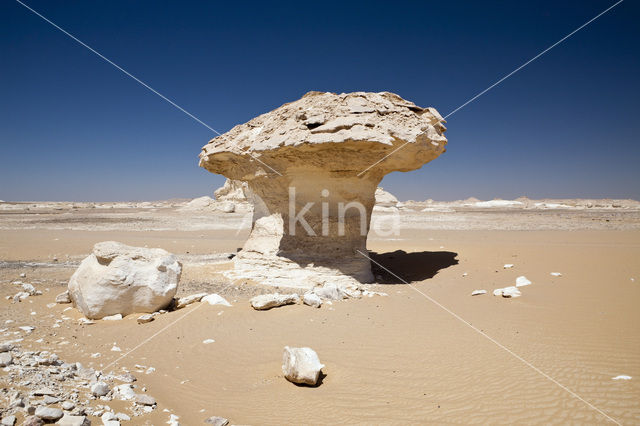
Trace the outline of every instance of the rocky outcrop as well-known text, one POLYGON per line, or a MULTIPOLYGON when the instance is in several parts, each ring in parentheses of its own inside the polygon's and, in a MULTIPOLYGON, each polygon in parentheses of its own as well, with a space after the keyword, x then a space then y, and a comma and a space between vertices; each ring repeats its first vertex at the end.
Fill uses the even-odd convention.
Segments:
POLYGON ((377 187, 383 176, 391 172, 415 170, 445 152, 444 121, 435 109, 420 107, 392 93, 370 93, 360 92, 345 94, 310 92, 302 98, 236 127, 210 141, 200 153, 200 166, 231 179, 245 181, 254 203, 253 224, 249 239, 235 258, 233 277, 255 279, 267 284, 308 288, 328 281, 349 285, 371 281, 373 277, 366 253, 366 240, 377 187))
POLYGON ((171 302, 177 290, 182 268, 176 257, 164 250, 134 247, 111 241, 96 244, 91 255, 84 259, 69 281, 68 287, 70 300, 87 318, 96 319, 118 314, 127 315, 135 312, 148 313, 167 307, 171 302))

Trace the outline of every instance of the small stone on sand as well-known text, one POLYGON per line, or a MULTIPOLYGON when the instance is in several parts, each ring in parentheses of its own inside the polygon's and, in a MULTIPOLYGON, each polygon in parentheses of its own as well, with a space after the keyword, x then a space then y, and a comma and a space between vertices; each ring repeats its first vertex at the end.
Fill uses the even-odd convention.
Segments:
POLYGON ((631 376, 625 375, 619 375, 617 376, 612 378, 612 380, 631 380, 632 378, 631 376))

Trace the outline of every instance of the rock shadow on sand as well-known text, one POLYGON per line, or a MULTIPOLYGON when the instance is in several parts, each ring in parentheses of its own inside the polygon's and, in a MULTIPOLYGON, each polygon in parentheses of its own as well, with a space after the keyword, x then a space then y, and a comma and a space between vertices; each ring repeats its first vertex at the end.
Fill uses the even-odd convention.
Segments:
POLYGON ((428 251, 407 253, 401 249, 396 251, 383 253, 369 252, 369 256, 376 262, 372 262, 372 270, 376 278, 375 282, 379 284, 406 284, 402 280, 409 283, 420 281, 434 277, 439 271, 459 263, 456 258, 458 254, 454 252, 444 251, 438 251, 432 252, 428 251))

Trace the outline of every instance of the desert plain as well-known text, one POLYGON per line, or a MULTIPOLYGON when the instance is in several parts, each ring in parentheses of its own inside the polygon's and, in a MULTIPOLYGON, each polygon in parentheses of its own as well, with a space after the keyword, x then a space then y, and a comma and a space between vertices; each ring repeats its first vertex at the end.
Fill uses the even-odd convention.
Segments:
MULTIPOLYGON (((113 375, 129 373, 135 376, 134 389, 152 396, 157 404, 141 413, 130 401, 87 396, 87 383, 55 378, 55 367, 36 365, 21 375, 7 367, 0 371, 0 407, 4 415, 17 392, 32 406, 47 405, 33 390, 46 382, 54 393, 68 396, 69 386, 78 386, 78 400, 90 408, 87 418, 98 425, 105 411, 122 412, 131 418, 122 424, 199 424, 213 416, 225 417, 232 424, 388 424, 448 423, 503 424, 523 423, 566 424, 640 423, 640 408, 640 202, 606 200, 525 200, 513 201, 407 202, 375 209, 371 223, 393 216, 399 225, 395 232, 369 233, 367 244, 376 278, 367 288, 383 294, 324 303, 320 309, 298 304, 257 312, 248 301, 257 294, 272 293, 275 288, 247 280, 231 280, 223 274, 250 232, 250 211, 223 212, 219 208, 181 200, 138 203, 0 203, 0 338, 26 352, 57 354, 60 360, 113 375), (202 292, 219 294, 233 306, 197 303, 156 316, 153 322, 139 324, 135 313, 117 321, 79 322, 83 315, 69 304, 54 303, 57 295, 65 290, 71 275, 97 242, 112 240, 135 246, 160 247, 177 255, 184 266, 177 297, 202 292), (319 386, 298 386, 284 379, 281 367, 283 346, 313 347, 324 365, 319 386), (533 283, 519 288, 522 297, 508 298, 492 295, 495 289, 513 286, 520 275, 533 283), (23 283, 30 283, 42 294, 14 300, 23 283), (472 296, 474 289, 488 293, 472 296)), ((27 415, 18 410, 17 424, 27 415)), ((61 400, 48 405, 61 407, 61 400)))

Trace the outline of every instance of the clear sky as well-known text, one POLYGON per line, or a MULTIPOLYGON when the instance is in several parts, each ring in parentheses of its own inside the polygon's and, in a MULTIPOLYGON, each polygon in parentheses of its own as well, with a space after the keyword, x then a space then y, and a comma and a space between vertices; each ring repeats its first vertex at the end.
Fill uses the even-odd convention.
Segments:
MULTIPOLYGON (((445 115, 611 5, 616 1, 420 1, 314 2, 78 1, 24 0, 30 6, 220 132, 302 96, 306 91, 391 91, 422 106, 433 106, 445 115)), ((542 197, 640 198, 640 2, 627 0, 448 119, 448 152, 416 172, 388 174, 382 185, 402 199, 436 199, 542 197)), ((199 149, 215 134, 12 0, 0 1, 0 200, 151 200, 208 195, 225 180, 197 167, 199 149)))

